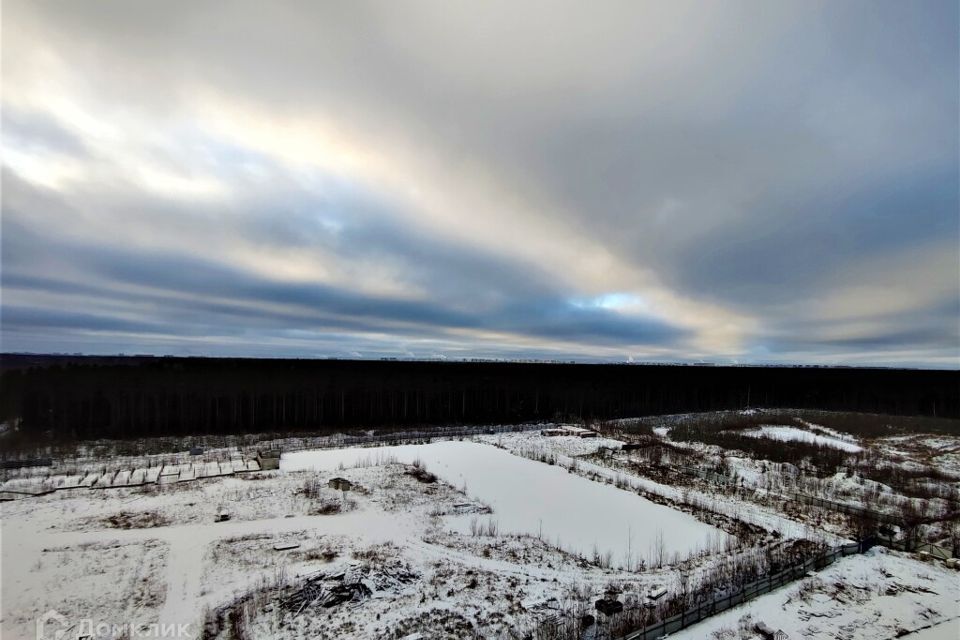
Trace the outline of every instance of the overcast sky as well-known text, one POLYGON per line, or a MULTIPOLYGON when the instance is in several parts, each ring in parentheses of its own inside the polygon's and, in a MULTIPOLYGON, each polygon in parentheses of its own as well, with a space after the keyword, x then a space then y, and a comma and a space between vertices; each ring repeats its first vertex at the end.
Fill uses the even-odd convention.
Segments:
POLYGON ((958 6, 957 0, 902 2, 559 2, 49 2, 5 0, 2 6, 2 350, 7 351, 329 357, 494 357, 960 367, 960 166, 958 6))

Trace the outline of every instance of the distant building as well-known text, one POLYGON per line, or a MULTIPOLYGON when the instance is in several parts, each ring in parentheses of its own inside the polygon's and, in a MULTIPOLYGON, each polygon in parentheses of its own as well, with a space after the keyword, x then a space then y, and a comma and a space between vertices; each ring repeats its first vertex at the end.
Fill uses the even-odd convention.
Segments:
POLYGON ((328 485, 331 488, 337 490, 348 491, 352 489, 353 485, 349 480, 342 478, 337 477, 329 480, 328 485))
POLYGON ((261 470, 270 470, 279 469, 281 454, 279 450, 273 449, 275 450, 262 450, 257 452, 257 461, 259 464, 261 470))
POLYGON ((573 426, 563 426, 559 427, 554 427, 541 430, 541 435, 548 436, 574 436, 582 438, 593 438, 598 436, 597 432, 589 429, 573 426))

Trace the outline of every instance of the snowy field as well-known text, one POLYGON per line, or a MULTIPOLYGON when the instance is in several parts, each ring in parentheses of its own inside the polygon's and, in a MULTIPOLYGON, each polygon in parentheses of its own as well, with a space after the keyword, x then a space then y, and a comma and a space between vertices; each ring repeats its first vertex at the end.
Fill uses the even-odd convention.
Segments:
POLYGON ((831 638, 843 640, 870 640, 903 637, 922 640, 954 640, 960 636, 960 583, 955 572, 936 565, 924 564, 902 554, 875 548, 865 554, 844 558, 813 576, 708 619, 697 625, 670 636, 672 640, 745 640, 759 637, 752 629, 760 621, 772 629, 784 631, 789 639, 808 638, 831 638))
MULTIPOLYGON (((689 515, 655 503, 610 485, 593 482, 555 465, 549 465, 520 457, 486 444, 454 441, 380 448, 373 451, 365 448, 310 451, 284 454, 280 468, 287 471, 313 470, 326 471, 389 460, 410 464, 418 460, 448 483, 461 488, 472 497, 493 509, 490 517, 504 533, 527 534, 545 538, 556 546, 580 555, 609 554, 613 562, 622 566, 638 556, 650 556, 662 546, 667 555, 685 554, 721 545, 727 536, 721 531, 703 523, 689 515)), ((477 515, 448 516, 447 525, 457 532, 468 533, 477 515)), ((571 447, 592 441, 566 437, 571 447)), ((560 445, 559 438, 546 438, 549 442, 560 445)))
MULTIPOLYGON (((97 634, 96 638, 150 637, 149 625, 189 623, 189 632, 176 638, 399 638, 422 633, 422 640, 533 637, 554 619, 595 615, 602 636, 613 620, 595 612, 593 602, 611 591, 632 611, 643 611, 645 595, 662 588, 669 600, 690 584, 766 558, 775 550, 839 544, 851 537, 850 523, 835 514, 783 503, 780 482, 801 473, 800 467, 717 451, 716 447, 648 438, 663 455, 621 450, 621 441, 608 438, 550 437, 529 431, 420 445, 316 450, 284 454, 280 470, 254 472, 134 486, 78 487, 0 504, 0 568, 2 572, 2 638, 35 638, 35 619, 52 608, 67 619, 66 638, 74 638, 83 619, 138 628, 97 634), (348 582, 361 591, 340 603, 328 599, 348 582), (707 479, 676 472, 702 463, 707 479), (349 492, 329 486, 335 477, 350 480, 349 492), (724 548, 719 542, 735 537, 746 544, 724 548), (650 562, 660 545, 665 563, 650 562)), ((958 573, 903 553, 876 549, 867 555, 847 557, 816 575, 697 625, 674 638, 756 639, 751 623, 761 621, 793 638, 891 638, 902 632, 922 631, 919 640, 942 640, 960 615, 958 573)), ((892 495, 890 487, 844 470, 815 478, 817 490, 837 499, 892 495)), ((938 437, 889 440, 910 455, 932 456, 932 449, 955 452, 958 440, 938 437)), ((805 435, 857 446, 848 434, 792 429, 805 435)), ((147 469, 173 463, 158 456, 142 456, 147 469)), ((235 452, 226 449, 210 452, 229 461, 235 452)), ((949 529, 934 529, 941 539, 949 529)))
POLYGON ((853 453, 861 451, 863 447, 847 439, 833 435, 823 435, 795 427, 783 426, 763 426, 755 430, 746 430, 742 432, 745 436, 761 438, 767 438, 782 441, 800 441, 818 445, 830 447, 853 453))
MULTIPOLYGON (((399 637, 415 631, 429 632, 426 638, 458 637, 467 629, 482 630, 484 637, 503 637, 511 629, 534 628, 566 602, 597 597, 612 583, 638 598, 654 585, 674 586, 676 577, 673 566, 638 574, 595 561, 594 544, 620 550, 631 546, 637 557, 650 551, 641 547, 663 533, 664 549, 689 551, 722 532, 693 518, 607 484, 592 482, 557 467, 515 456, 488 443, 448 442, 425 446, 313 452, 289 456, 282 470, 169 484, 101 490, 83 488, 2 503, 0 538, 3 596, 0 624, 3 638, 34 638, 36 618, 53 609, 66 618, 68 638, 88 622, 119 627, 97 638, 150 637, 151 625, 189 624, 185 638, 195 638, 220 608, 268 589, 277 590, 317 575, 362 575, 372 594, 365 601, 299 616, 269 604, 249 612, 249 637, 399 637), (419 481, 399 458, 420 459, 424 467, 441 477, 438 482, 419 481), (498 531, 467 532, 473 519, 496 522, 498 531), (326 486, 335 476, 349 479, 355 486, 347 493, 326 486), (580 509, 593 509, 580 525, 568 513, 580 509), (561 530, 565 551, 554 544, 550 528, 561 530), (555 491, 566 497, 545 502, 539 498, 555 491), (508 534, 508 523, 526 535, 508 534), (226 522, 216 522, 221 511, 230 514, 226 522), (568 551, 578 544, 584 557, 568 551)), ((573 439, 553 445, 571 453, 595 450, 597 445, 573 439)), ((230 637, 229 628, 215 630, 212 637, 230 637)), ((276 593, 263 602, 278 602, 276 593)))

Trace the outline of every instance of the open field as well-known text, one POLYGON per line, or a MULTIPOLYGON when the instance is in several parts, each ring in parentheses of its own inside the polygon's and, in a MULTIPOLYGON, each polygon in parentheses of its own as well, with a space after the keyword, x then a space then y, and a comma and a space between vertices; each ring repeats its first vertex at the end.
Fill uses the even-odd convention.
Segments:
MULTIPOLYGON (((960 615, 958 574, 937 557, 957 554, 959 478, 948 457, 960 448, 960 438, 951 433, 867 433, 824 418, 768 412, 737 412, 621 421, 595 425, 601 437, 548 436, 535 429, 421 444, 300 450, 296 440, 269 443, 287 449, 277 470, 252 469, 228 474, 183 473, 184 456, 139 456, 135 463, 146 470, 178 466, 176 479, 157 472, 154 481, 95 483, 2 502, 2 637, 35 638, 35 618, 54 608, 72 636, 93 627, 96 637, 160 636, 172 629, 182 637, 233 638, 401 638, 417 633, 428 638, 615 638, 744 590, 768 575, 787 576, 785 585, 688 628, 676 637, 751 638, 758 621, 797 637, 883 638, 945 624, 960 615), (815 558, 841 546, 855 554, 816 569, 815 558), (598 612, 597 600, 620 603, 623 612, 598 612), (862 537, 884 545, 860 555, 869 545, 850 545, 862 537), (790 568, 814 561, 811 575, 790 568)), ((67 477, 117 478, 132 461, 92 456, 6 472, 3 486, 62 486, 67 477)), ((251 460, 249 450, 205 450, 204 460, 251 460)))
MULTIPOLYGON (((671 556, 722 546, 728 541, 724 533, 685 514, 608 485, 593 482, 554 465, 546 465, 482 444, 466 442, 444 442, 432 444, 382 448, 372 452, 366 448, 293 453, 283 459, 283 470, 314 470, 332 472, 343 465, 374 464, 379 460, 393 460, 406 464, 420 462, 446 482, 463 490, 475 500, 490 507, 493 513, 479 521, 476 515, 466 514, 449 517, 444 524, 452 530, 466 534, 476 527, 491 524, 504 534, 519 534, 549 539, 556 546, 582 556, 596 553, 609 557, 619 566, 630 566, 638 557, 656 552, 671 556)), ((613 441, 592 439, 595 447, 615 445, 613 441)))

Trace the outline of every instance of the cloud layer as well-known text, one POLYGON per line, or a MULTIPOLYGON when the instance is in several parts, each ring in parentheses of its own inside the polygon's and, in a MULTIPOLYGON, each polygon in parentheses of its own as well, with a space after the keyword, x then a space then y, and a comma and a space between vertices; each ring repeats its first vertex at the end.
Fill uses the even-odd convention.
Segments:
POLYGON ((6 2, 3 17, 3 90, 2 349, 7 350, 313 356, 502 357, 868 364, 956 367, 960 364, 960 151, 957 4, 932 1, 921 3, 564 3, 278 3, 88 3, 6 2))

